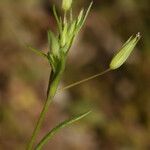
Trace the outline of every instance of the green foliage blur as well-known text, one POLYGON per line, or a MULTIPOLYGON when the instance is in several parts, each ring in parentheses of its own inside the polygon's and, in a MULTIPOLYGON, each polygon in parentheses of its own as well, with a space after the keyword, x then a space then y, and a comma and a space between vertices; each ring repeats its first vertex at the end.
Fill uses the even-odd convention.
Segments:
MULTIPOLYGON (((61 83, 60 88, 79 80, 95 74, 108 68, 110 61, 113 56, 130 35, 141 32, 142 38, 133 53, 128 60, 120 69, 110 72, 103 76, 83 84, 57 94, 50 108, 39 136, 38 140, 50 129, 63 120, 80 113, 92 109, 92 113, 87 117, 70 127, 61 131, 45 146, 45 150, 145 150, 150 150, 150 53, 150 4, 149 0, 94 0, 93 6, 85 25, 70 51, 66 70, 61 83)), ((30 0, 26 1, 20 0, 1 0, 0 3, 0 150, 24 150, 33 130, 36 121, 42 108, 46 94, 47 83, 50 70, 49 64, 43 59, 38 56, 28 49, 26 45, 31 45, 46 52, 48 51, 47 30, 50 29, 56 33, 56 23, 52 11, 53 4, 55 4, 60 15, 61 13, 61 0, 30 0)), ((81 8, 89 6, 90 0, 75 0, 74 4, 75 16, 81 8)))

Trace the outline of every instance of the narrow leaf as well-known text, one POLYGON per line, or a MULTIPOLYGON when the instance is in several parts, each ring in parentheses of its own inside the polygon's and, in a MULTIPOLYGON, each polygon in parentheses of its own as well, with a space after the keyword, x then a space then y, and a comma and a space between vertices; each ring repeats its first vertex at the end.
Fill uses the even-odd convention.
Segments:
POLYGON ((93 4, 93 2, 91 2, 89 6, 83 19, 80 27, 81 28, 84 24, 90 11, 93 4))
POLYGON ((89 114, 90 113, 92 112, 90 111, 89 111, 85 113, 75 117, 71 119, 65 121, 59 124, 54 128, 47 134, 46 133, 46 137, 45 135, 44 137, 39 143, 36 147, 35 150, 41 150, 44 145, 59 131, 64 128, 77 121, 83 118, 89 114))
POLYGON ((45 58, 47 58, 47 55, 40 50, 37 49, 32 47, 33 46, 27 46, 27 47, 37 54, 45 58))

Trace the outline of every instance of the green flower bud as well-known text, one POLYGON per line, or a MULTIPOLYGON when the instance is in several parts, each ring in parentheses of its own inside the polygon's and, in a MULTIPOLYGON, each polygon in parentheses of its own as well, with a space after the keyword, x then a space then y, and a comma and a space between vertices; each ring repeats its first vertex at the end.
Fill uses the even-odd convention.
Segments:
POLYGON ((62 8, 64 11, 68 11, 71 7, 72 3, 72 0, 62 0, 62 8))
POLYGON ((110 64, 110 69, 114 70, 115 69, 119 68, 127 59, 133 50, 140 39, 141 37, 140 33, 138 33, 134 38, 132 35, 122 47, 120 51, 114 56, 110 64))
POLYGON ((52 33, 49 29, 48 34, 48 41, 50 49, 51 50, 52 50, 53 55, 57 56, 58 58, 60 54, 59 53, 59 47, 60 49, 59 43, 57 37, 53 34, 55 33, 52 33))

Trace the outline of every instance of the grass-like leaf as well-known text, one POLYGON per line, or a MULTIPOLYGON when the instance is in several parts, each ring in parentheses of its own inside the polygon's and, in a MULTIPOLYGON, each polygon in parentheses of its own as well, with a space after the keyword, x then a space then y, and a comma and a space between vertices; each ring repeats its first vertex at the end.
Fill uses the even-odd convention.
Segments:
POLYGON ((47 55, 40 50, 37 49, 32 47, 33 46, 27 46, 27 47, 38 55, 43 56, 41 57, 47 58, 47 55))
POLYGON ((81 29, 85 22, 90 11, 93 4, 93 1, 92 1, 89 6, 85 14, 85 15, 82 20, 80 19, 81 20, 80 29, 81 29))
POLYGON ((64 128, 77 121, 83 118, 89 114, 90 113, 92 112, 90 111, 87 112, 82 114, 67 120, 59 124, 48 133, 44 136, 44 137, 39 143, 36 147, 35 150, 41 150, 44 145, 54 136, 57 132, 63 128, 64 128))

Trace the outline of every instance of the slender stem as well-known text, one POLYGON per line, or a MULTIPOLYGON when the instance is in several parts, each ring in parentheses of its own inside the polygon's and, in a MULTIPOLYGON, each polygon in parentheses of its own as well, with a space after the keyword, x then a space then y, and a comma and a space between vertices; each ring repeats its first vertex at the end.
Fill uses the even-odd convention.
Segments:
POLYGON ((73 87, 81 84, 88 81, 98 77, 105 74, 110 71, 112 70, 109 68, 108 69, 100 73, 94 75, 82 80, 78 81, 67 86, 63 88, 58 90, 58 92, 61 92, 65 90, 69 89, 73 87))
POLYGON ((34 132, 33 130, 32 136, 27 147, 27 150, 32 150, 35 140, 37 136, 37 134, 38 134, 44 119, 47 111, 48 111, 49 106, 55 94, 57 87, 55 84, 51 84, 50 86, 51 80, 51 76, 49 79, 48 91, 47 89, 48 93, 47 91, 47 98, 45 103, 41 112, 38 120, 35 127, 34 132))
MULTIPOLYGON (((36 126, 34 130, 30 141, 29 142, 28 147, 27 145, 27 150, 32 150, 37 134, 38 134, 44 119, 47 111, 48 111, 49 106, 56 92, 59 82, 61 75, 61 74, 57 76, 56 81, 55 79, 52 83, 51 80, 52 79, 50 76, 48 88, 47 98, 42 110, 39 118, 37 122, 36 126)), ((63 91, 65 90, 73 87, 88 81, 100 76, 110 71, 112 69, 108 69, 104 71, 95 75, 91 76, 87 78, 76 82, 72 84, 67 86, 60 90, 58 91, 63 91)))
POLYGON ((48 110, 49 103, 47 99, 46 101, 43 108, 38 121, 37 122, 36 126, 34 130, 30 141, 28 145, 27 150, 32 150, 34 143, 36 137, 40 129, 42 123, 45 117, 45 115, 48 110))
POLYGON ((51 104, 52 100, 56 93, 60 80, 65 68, 66 57, 64 56, 60 65, 59 72, 56 73, 58 74, 54 74, 53 70, 50 74, 48 87, 47 92, 47 98, 42 110, 39 118, 37 122, 34 130, 32 134, 32 136, 27 147, 27 150, 32 150, 35 140, 38 134, 44 119, 47 112, 50 104, 51 104))

